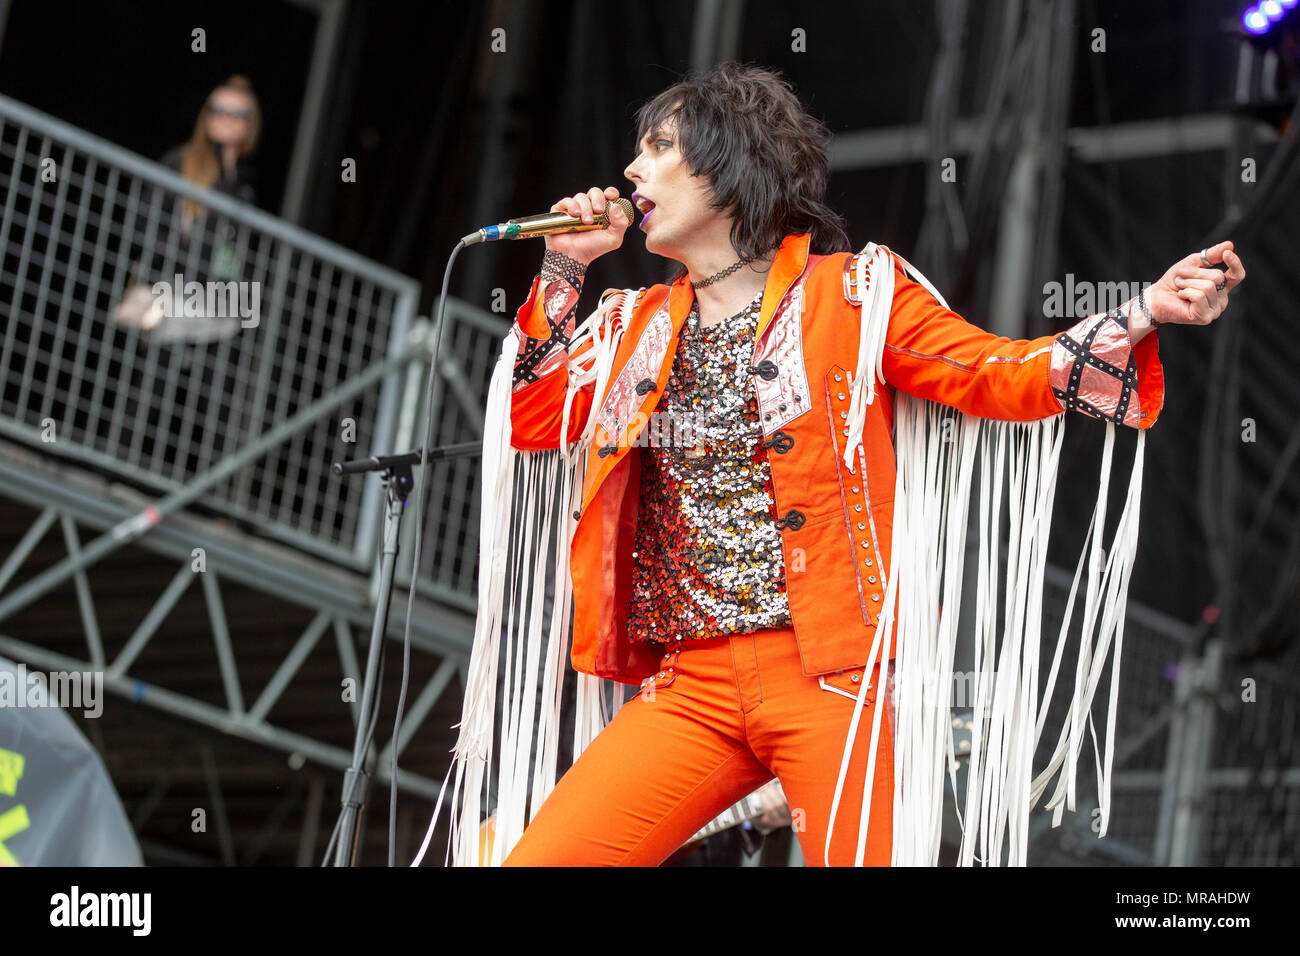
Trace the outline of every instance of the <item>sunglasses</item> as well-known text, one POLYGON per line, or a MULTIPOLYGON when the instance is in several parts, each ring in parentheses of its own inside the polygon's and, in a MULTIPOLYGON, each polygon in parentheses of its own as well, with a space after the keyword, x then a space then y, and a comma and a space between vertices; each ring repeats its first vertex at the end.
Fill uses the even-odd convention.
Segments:
POLYGON ((233 109, 214 105, 209 108, 213 116, 223 116, 246 120, 251 119, 253 114, 252 110, 247 108, 233 109))

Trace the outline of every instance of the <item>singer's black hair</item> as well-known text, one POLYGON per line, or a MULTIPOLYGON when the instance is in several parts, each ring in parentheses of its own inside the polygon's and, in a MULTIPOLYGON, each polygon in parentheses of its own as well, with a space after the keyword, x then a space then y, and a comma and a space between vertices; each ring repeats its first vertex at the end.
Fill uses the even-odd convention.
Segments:
POLYGON ((829 173, 826 150, 831 134, 822 122, 805 111, 794 91, 778 72, 729 61, 670 86, 643 105, 637 113, 637 142, 669 121, 675 122, 678 146, 690 171, 705 176, 712 189, 711 206, 734 215, 731 242, 740 255, 758 257, 775 249, 788 234, 811 233, 811 252, 823 254, 851 250, 843 218, 823 202, 829 173))

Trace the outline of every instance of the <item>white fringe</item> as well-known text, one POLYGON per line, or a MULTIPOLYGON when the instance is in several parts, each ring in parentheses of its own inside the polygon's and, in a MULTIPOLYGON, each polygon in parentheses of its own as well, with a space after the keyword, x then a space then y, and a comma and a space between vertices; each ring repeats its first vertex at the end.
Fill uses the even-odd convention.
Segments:
POLYGON ((883 354, 894 287, 893 267, 889 249, 869 242, 857 260, 857 286, 861 301, 862 312, 859 351, 856 366, 857 373, 853 379, 847 423, 849 434, 843 457, 846 468, 854 474, 859 450, 862 446, 866 407, 874 402, 876 379, 883 381, 883 354), (868 260, 870 264, 870 280, 868 280, 868 260), (864 370, 870 370, 872 374, 863 374, 864 370))
MULTIPOLYGON (((510 393, 519 340, 513 331, 504 339, 489 390, 484 429, 477 617, 457 742, 433 815, 412 866, 422 864, 448 792, 450 835, 446 861, 456 866, 501 865, 556 783, 564 671, 568 658, 573 602, 569 563, 574 511, 581 503, 582 481, 596 416, 591 414, 578 441, 567 447, 543 451, 519 451, 511 445, 510 393), (490 851, 480 844, 480 829, 490 805, 495 805, 490 851), (544 619, 547 578, 553 578, 554 594, 549 621, 544 619), (493 746, 498 703, 503 705, 496 753, 493 746)), ((593 384, 595 396, 603 394, 617 347, 634 301, 634 292, 615 292, 574 331, 569 354, 589 340, 593 346, 580 360, 568 362, 568 386, 559 434, 567 435, 574 396, 583 385, 593 384)), ((609 681, 580 674, 572 752, 574 761, 613 716, 604 699, 622 700, 609 681)))
MULTIPOLYGON (((1035 778, 1032 766, 1067 640, 1084 560, 1078 565, 1044 693, 1039 695, 1042 593, 1064 415, 1025 424, 980 419, 897 392, 895 406, 896 483, 893 537, 883 610, 868 656, 867 671, 888 658, 892 641, 901 647, 895 659, 896 707, 892 865, 937 865, 940 850, 945 769, 954 794, 957 787, 951 720, 954 661, 963 578, 967 524, 975 465, 979 463, 979 554, 976 572, 974 686, 975 728, 967 772, 965 806, 956 810, 963 834, 959 863, 1026 865, 1029 814, 1057 771, 1065 768, 1045 809, 1052 809, 1054 827, 1075 803, 1075 764, 1081 749, 1085 716, 1097 750, 1090 709, 1113 642, 1105 755, 1096 755, 1102 837, 1108 825, 1124 611, 1136 547, 1145 434, 1139 431, 1126 503, 1104 568, 1102 539, 1115 427, 1108 423, 1097 505, 1085 544, 1090 570, 1085 588, 1082 633, 1068 718, 1047 767, 1035 778), (1007 574, 1002 584, 1000 545, 1004 521, 1008 532, 1007 574)), ((880 377, 893 276, 889 250, 871 244, 858 262, 858 289, 863 301, 860 349, 849 420, 853 457, 858 455, 866 406, 874 400, 874 378, 880 377), (872 286, 864 272, 870 257, 872 286)), ((863 864, 882 706, 874 710, 855 861, 863 864)), ((862 687, 851 719, 835 792, 824 856, 826 862, 866 692, 862 687)), ((942 298, 921 274, 899 257, 904 267, 946 307, 942 298)))
MULTIPOLYGON (((1085 545, 1089 562, 1080 645, 1068 719, 1046 767, 1034 778, 1032 762, 1057 679, 1083 567, 1079 562, 1044 693, 1038 694, 1042 586, 1064 415, 1028 424, 982 420, 897 392, 895 404, 896 483, 893 540, 883 608, 868 657, 868 675, 900 645, 895 661, 893 865, 935 865, 939 855, 945 770, 955 793, 957 766, 949 717, 971 491, 978 462, 980 543, 977 573, 974 703, 977 720, 968 769, 959 862, 1026 865, 1029 813, 1059 770, 1056 789, 1046 804, 1058 826, 1064 809, 1075 810, 1075 763, 1082 748, 1085 717, 1097 749, 1090 708, 1113 643, 1105 755, 1097 754, 1101 836, 1108 826, 1119 669, 1127 591, 1136 547, 1145 433, 1139 433, 1125 506, 1105 565, 1101 543, 1115 430, 1108 424, 1097 506, 1085 545), (1001 588, 1000 540, 1003 520, 1009 527, 1008 575, 1001 588)), ((484 442, 478 615, 458 741, 433 817, 413 865, 421 865, 451 781, 448 860, 456 865, 501 864, 555 783, 562 690, 572 612, 568 546, 596 416, 591 415, 578 442, 550 452, 518 452, 510 444, 510 387, 518 339, 506 337, 489 392, 484 442), (496 829, 489 858, 480 861, 479 823, 495 795, 496 829), (555 597, 549 623, 542 621, 547 573, 555 574, 555 597), (493 739, 499 685, 506 693, 495 764, 493 739), (508 589, 505 573, 511 562, 519 590, 508 589), (535 707, 540 679, 543 707, 535 707)), ((857 373, 851 381, 850 438, 843 460, 852 473, 863 461, 862 432, 877 380, 883 381, 883 352, 893 294, 893 256, 889 249, 869 243, 857 265, 862 317, 857 373)), ((621 291, 608 297, 575 332, 571 350, 590 339, 593 347, 581 361, 571 363, 561 434, 567 433, 573 395, 586 383, 602 395, 636 295, 621 291)), ((600 679, 580 674, 572 752, 575 761, 616 712, 621 696, 600 679)), ((882 710, 876 706, 873 717, 855 860, 864 860, 882 710)), ((834 797, 824 856, 826 862, 868 685, 864 683, 852 714, 834 797)), ((943 298, 905 259, 896 258, 946 308, 943 298)))

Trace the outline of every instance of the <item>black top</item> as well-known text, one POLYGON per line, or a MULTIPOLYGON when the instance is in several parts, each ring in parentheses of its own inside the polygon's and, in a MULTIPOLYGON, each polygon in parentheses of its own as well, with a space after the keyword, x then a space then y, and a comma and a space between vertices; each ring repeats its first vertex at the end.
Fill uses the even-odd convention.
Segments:
MULTIPOLYGON (((255 203, 254 174, 252 164, 245 158, 237 159, 234 177, 228 175, 224 164, 220 164, 219 178, 212 188, 216 191, 221 192, 249 203, 255 203)), ((178 145, 167 152, 159 162, 178 173, 181 171, 181 158, 183 146, 178 145)))
MULTIPOLYGON (((188 280, 225 280, 246 278, 251 257, 248 245, 254 237, 241 235, 242 230, 224 215, 208 211, 186 231, 182 228, 181 203, 177 194, 145 187, 130 234, 132 261, 136 263, 136 281, 150 283, 159 279, 170 281, 177 270, 188 280)), ((251 204, 255 202, 253 166, 246 160, 238 160, 233 176, 222 167, 212 190, 251 204)), ((160 163, 178 173, 181 169, 182 146, 175 146, 161 158, 160 163)))

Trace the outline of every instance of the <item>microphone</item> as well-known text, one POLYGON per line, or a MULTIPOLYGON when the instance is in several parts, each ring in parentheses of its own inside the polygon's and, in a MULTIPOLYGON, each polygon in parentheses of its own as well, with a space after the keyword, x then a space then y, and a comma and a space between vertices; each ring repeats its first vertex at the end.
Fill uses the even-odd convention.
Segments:
POLYGON ((611 204, 616 204, 622 207, 629 223, 633 221, 633 205, 628 199, 620 197, 607 203, 605 212, 594 213, 592 223, 586 223, 580 218, 561 212, 551 212, 508 220, 503 223, 484 227, 462 238, 462 242, 467 245, 504 239, 519 239, 607 228, 609 224, 608 212, 611 204))

